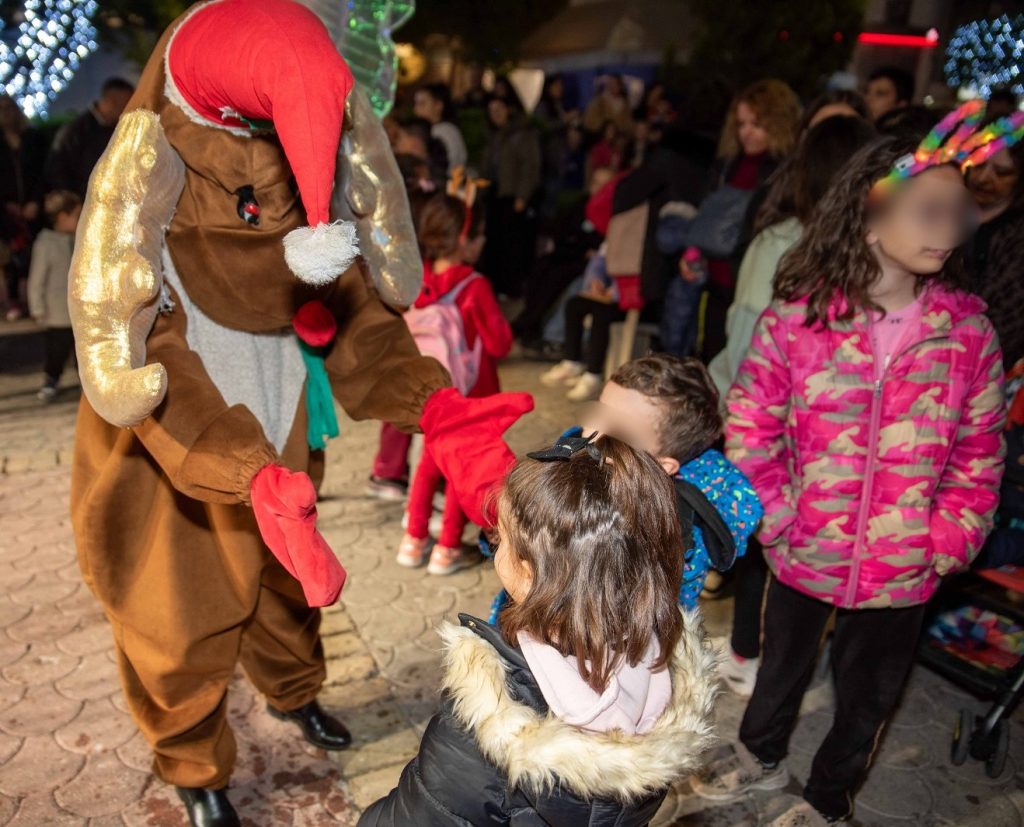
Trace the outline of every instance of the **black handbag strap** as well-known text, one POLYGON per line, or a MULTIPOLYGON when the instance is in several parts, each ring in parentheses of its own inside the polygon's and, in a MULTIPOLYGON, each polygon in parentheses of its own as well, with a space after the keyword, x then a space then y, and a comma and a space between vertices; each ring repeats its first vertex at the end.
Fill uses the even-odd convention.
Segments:
POLYGON ((692 545, 692 526, 697 525, 701 530, 707 552, 713 568, 720 571, 726 571, 732 567, 737 557, 737 551, 733 535, 718 511, 698 487, 687 481, 676 478, 674 482, 677 495, 677 506, 683 533, 684 541, 690 536, 689 545, 692 545))

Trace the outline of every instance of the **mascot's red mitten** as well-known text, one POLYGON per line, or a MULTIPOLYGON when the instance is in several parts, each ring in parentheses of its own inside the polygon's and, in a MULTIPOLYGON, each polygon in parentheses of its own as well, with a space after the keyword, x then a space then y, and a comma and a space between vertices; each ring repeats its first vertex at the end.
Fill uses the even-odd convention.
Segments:
POLYGON ((520 417, 534 409, 534 400, 530 394, 523 392, 498 394, 482 398, 465 398, 454 387, 436 391, 428 400, 420 424, 425 437, 425 445, 454 492, 463 511, 470 520, 484 527, 491 527, 496 520, 488 498, 495 484, 502 479, 515 462, 515 456, 503 440, 503 433, 520 417))
POLYGON ((346 572, 316 527, 316 492, 308 474, 292 472, 278 465, 267 465, 254 476, 251 488, 251 500, 259 529, 264 541, 286 570, 301 583, 309 607, 329 606, 338 599, 346 578, 346 572))

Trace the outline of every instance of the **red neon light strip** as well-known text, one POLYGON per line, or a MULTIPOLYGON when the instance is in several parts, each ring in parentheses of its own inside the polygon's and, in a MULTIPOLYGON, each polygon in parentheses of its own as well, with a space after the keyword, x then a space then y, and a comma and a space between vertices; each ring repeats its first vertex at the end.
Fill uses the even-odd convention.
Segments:
POLYGON ((863 32, 858 37, 858 42, 868 45, 874 45, 921 48, 933 48, 937 47, 937 41, 931 40, 924 36, 901 35, 880 33, 863 32))

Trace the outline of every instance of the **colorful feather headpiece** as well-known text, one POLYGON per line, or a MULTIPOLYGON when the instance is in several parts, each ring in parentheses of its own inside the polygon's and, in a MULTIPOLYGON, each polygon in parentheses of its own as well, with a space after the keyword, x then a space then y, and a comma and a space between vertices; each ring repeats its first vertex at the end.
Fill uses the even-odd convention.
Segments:
POLYGON ((956 164, 964 172, 970 167, 985 163, 991 156, 1005 148, 1009 148, 1024 138, 1024 110, 995 120, 979 130, 985 111, 985 101, 974 100, 965 103, 942 119, 921 142, 915 151, 898 159, 888 174, 872 186, 872 197, 885 195, 902 182, 930 168, 946 164, 956 164))

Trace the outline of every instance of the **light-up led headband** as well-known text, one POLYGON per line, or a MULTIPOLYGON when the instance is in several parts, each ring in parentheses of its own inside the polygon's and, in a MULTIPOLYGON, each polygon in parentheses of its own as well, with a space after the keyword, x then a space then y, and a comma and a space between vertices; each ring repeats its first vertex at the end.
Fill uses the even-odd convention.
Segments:
POLYGON ((885 195, 902 182, 930 168, 946 164, 957 164, 963 172, 970 167, 985 163, 990 157, 1005 148, 1009 148, 1024 138, 1024 111, 1019 111, 994 121, 979 130, 978 126, 984 116, 985 103, 979 99, 965 103, 942 119, 921 142, 915 151, 898 159, 888 174, 873 185, 871 192, 872 197, 885 195))

